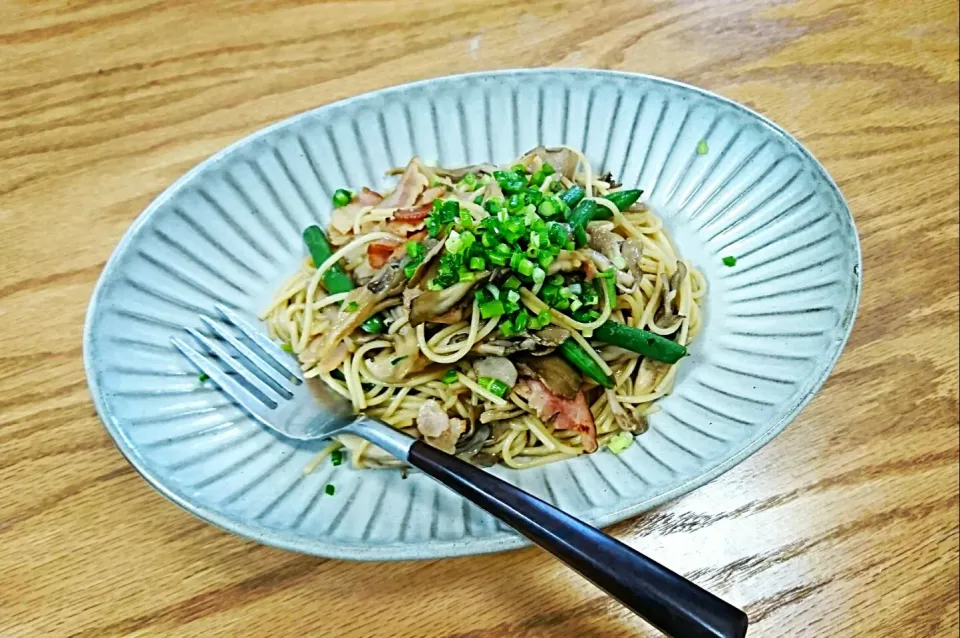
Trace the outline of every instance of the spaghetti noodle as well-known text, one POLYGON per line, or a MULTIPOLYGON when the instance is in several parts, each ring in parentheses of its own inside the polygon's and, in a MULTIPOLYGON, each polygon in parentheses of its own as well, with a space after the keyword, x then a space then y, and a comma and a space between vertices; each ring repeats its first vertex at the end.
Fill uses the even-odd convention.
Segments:
MULTIPOLYGON (((598 176, 577 149, 538 147, 507 166, 481 165, 459 169, 430 168, 415 158, 403 169, 397 187, 384 195, 365 188, 357 194, 337 190, 333 215, 325 234, 314 227, 304 233, 311 255, 281 288, 262 315, 272 338, 297 355, 307 377, 318 377, 364 413, 481 466, 501 462, 513 468, 529 468, 608 447, 618 453, 646 429, 646 418, 674 384, 678 361, 701 327, 704 276, 677 255, 658 216, 638 201, 640 191, 624 189, 608 174, 598 176)), ((397 464, 385 452, 349 434, 328 445, 305 471, 313 470, 324 457, 343 447, 357 468, 397 464)))

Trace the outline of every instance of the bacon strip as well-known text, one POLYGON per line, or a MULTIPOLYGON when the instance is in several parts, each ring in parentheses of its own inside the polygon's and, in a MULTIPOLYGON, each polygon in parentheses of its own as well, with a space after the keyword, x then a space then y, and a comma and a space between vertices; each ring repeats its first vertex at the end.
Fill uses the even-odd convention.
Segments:
POLYGON ((587 403, 583 390, 579 390, 573 399, 566 399, 551 392, 547 386, 539 381, 526 379, 515 387, 515 391, 528 401, 531 407, 537 410, 537 415, 541 420, 548 421, 556 417, 554 424, 557 430, 570 430, 578 432, 581 436, 581 441, 586 452, 591 453, 598 449, 595 421, 587 403))

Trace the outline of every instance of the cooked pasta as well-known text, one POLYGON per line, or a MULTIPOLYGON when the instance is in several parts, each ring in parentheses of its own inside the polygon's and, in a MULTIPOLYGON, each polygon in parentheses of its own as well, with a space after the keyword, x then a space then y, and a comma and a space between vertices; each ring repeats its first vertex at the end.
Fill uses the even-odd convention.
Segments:
MULTIPOLYGON (((677 254, 658 217, 638 200, 642 191, 623 189, 610 174, 596 175, 586 158, 576 149, 538 147, 507 166, 479 165, 455 169, 431 167, 414 158, 401 170, 396 188, 383 195, 366 188, 357 193, 337 190, 329 228, 309 227, 304 234, 310 256, 279 290, 262 315, 271 336, 297 355, 307 377, 318 377, 352 404, 355 409, 480 466, 501 462, 513 468, 528 468, 607 448, 618 453, 646 430, 646 417, 656 410, 655 402, 673 389, 678 363, 701 326, 701 301, 707 289, 703 275, 677 254)), ((305 470, 310 471, 328 455, 348 455, 355 468, 397 464, 387 453, 356 437, 344 435, 323 450, 305 470)))

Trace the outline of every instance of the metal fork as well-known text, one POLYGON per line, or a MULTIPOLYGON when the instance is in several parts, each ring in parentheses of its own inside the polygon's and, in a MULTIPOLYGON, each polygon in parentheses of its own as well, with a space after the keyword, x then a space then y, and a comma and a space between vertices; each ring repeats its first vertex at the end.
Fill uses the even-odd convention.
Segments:
POLYGON ((203 315, 199 318, 217 339, 211 338, 192 328, 186 331, 220 363, 179 338, 172 338, 173 345, 245 410, 264 425, 290 438, 305 440, 323 439, 345 433, 361 436, 402 461, 416 467, 516 529, 668 635, 687 638, 742 638, 746 633, 748 618, 742 611, 617 540, 499 478, 374 419, 353 413, 351 403, 320 381, 305 378, 296 362, 261 332, 224 305, 215 306, 222 320, 203 315), (232 324, 243 337, 239 339, 227 324, 232 324))

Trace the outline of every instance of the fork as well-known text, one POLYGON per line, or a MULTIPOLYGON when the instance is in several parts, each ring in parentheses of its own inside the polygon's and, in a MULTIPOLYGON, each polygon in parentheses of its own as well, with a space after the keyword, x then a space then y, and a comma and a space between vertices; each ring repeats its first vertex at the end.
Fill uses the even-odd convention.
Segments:
POLYGON ((259 330, 224 305, 215 306, 221 321, 202 314, 200 320, 216 338, 211 338, 193 328, 186 331, 206 350, 205 354, 179 337, 172 338, 172 344, 234 401, 265 426, 289 438, 301 440, 323 439, 347 433, 362 437, 403 462, 416 467, 526 536, 669 636, 688 638, 740 638, 746 635, 748 619, 745 613, 699 586, 608 535, 498 477, 367 416, 354 414, 352 404, 319 380, 305 378, 297 363, 259 330), (227 324, 232 324, 243 338, 238 338, 227 324))

